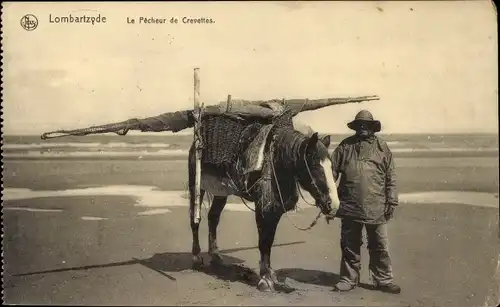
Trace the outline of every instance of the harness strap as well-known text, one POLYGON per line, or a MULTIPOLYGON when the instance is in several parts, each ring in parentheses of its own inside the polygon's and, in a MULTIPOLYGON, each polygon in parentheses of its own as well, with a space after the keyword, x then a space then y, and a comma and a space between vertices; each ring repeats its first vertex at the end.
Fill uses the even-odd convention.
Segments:
MULTIPOLYGON (((322 214, 321 209, 315 218, 308 227, 303 228, 296 225, 291 219, 288 214, 288 212, 285 207, 283 198, 274 165, 274 149, 275 141, 273 140, 270 147, 270 155, 271 169, 273 173, 270 177, 274 177, 281 204, 284 211, 286 217, 292 225, 297 229, 301 231, 306 231, 312 229, 317 223, 322 214)), ((313 177, 307 162, 305 154, 304 155, 304 160, 308 173, 313 184, 319 193, 319 189, 313 177)), ((264 178, 260 177, 249 189, 245 188, 247 193, 258 183, 264 178)), ((256 212, 248 205, 243 197, 240 197, 244 205, 251 211, 256 212)), ((233 185, 236 187, 235 183, 229 173, 227 173, 228 178, 232 181, 233 185)), ((302 197, 304 198, 301 192, 299 187, 297 186, 302 197)))
MULTIPOLYGON (((304 228, 302 228, 296 225, 291 219, 288 214, 288 211, 286 210, 280 188, 279 187, 279 183, 277 177, 277 176, 274 165, 274 146, 272 146, 270 156, 272 169, 274 176, 275 181, 283 210, 286 217, 292 225, 293 226, 297 229, 301 231, 305 231, 309 230, 315 226, 320 217, 322 213, 320 209, 317 216, 316 217, 308 227, 304 228)), ((312 180, 313 180, 312 175, 309 170, 309 168, 307 165, 307 161, 305 160, 307 168, 312 180)), ((274 142, 271 144, 274 145, 274 142)))

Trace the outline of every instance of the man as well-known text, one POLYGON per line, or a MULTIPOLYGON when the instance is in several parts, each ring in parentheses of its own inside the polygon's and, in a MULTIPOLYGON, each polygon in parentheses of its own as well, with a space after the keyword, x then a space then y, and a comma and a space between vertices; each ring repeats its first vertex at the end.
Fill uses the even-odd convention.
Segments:
POLYGON ((388 249, 387 227, 386 223, 393 215, 394 207, 398 205, 398 198, 396 188, 395 167, 391 151, 386 143, 374 134, 381 130, 381 123, 373 118, 372 114, 366 110, 362 110, 356 116, 354 120, 347 125, 350 129, 355 130, 356 134, 347 138, 341 142, 332 155, 333 174, 335 179, 340 175, 340 181, 338 189, 341 204, 336 216, 341 217, 341 242, 342 256, 340 272, 341 279, 333 288, 337 291, 350 291, 358 285, 361 267, 360 250, 362 243, 362 229, 366 227, 370 260, 369 269, 376 289, 386 292, 396 294, 401 292, 400 287, 394 284, 390 257, 388 249))

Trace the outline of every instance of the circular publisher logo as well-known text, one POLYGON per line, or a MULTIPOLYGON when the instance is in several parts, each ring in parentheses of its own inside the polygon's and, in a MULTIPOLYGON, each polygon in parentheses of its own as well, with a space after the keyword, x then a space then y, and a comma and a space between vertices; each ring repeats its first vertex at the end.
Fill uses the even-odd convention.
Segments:
POLYGON ((37 17, 31 14, 24 15, 21 19, 20 23, 23 28, 28 31, 32 31, 37 28, 38 24, 38 20, 37 17))

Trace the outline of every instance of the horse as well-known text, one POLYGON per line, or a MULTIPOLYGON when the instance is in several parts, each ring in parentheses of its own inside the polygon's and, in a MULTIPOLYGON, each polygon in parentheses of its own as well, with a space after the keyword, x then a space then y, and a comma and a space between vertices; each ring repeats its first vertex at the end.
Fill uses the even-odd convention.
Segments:
MULTIPOLYGON (((202 163, 201 170, 203 178, 211 177, 215 183, 224 180, 234 182, 233 189, 228 191, 212 190, 201 187, 200 202, 207 191, 214 196, 208 214, 208 253, 211 259, 211 265, 222 264, 222 259, 220 255, 217 243, 217 229, 220 217, 229 196, 234 195, 255 204, 255 216, 258 233, 258 246, 260 253, 260 280, 257 285, 258 289, 262 291, 275 291, 278 285, 284 285, 278 281, 276 274, 271 266, 271 250, 273 245, 278 224, 283 214, 289 211, 294 210, 299 199, 298 184, 314 198, 315 204, 325 216, 332 218, 339 207, 339 199, 332 171, 332 164, 328 151, 330 143, 330 137, 319 138, 318 133, 307 136, 291 127, 284 127, 271 130, 272 141, 268 143, 265 153, 265 161, 261 171, 245 176, 241 170, 241 157, 228 170, 222 172, 220 168, 202 163)), ((195 151, 193 143, 190 149, 188 159, 189 185, 189 203, 190 221, 192 233, 192 262, 194 270, 203 267, 203 259, 200 255, 199 230, 199 223, 194 223, 195 191, 195 151)))

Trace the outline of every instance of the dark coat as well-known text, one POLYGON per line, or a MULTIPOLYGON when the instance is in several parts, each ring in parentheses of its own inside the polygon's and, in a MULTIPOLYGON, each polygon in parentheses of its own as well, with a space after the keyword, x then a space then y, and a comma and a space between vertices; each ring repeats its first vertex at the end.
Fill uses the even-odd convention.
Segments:
POLYGON ((340 183, 338 189, 339 197, 341 204, 336 216, 341 217, 347 217, 368 224, 378 224, 387 222, 384 216, 386 205, 398 206, 398 197, 396 187, 395 165, 392 154, 386 142, 375 136, 364 140, 354 135, 343 140, 335 150, 332 155, 333 174, 336 180, 340 177, 340 183))

